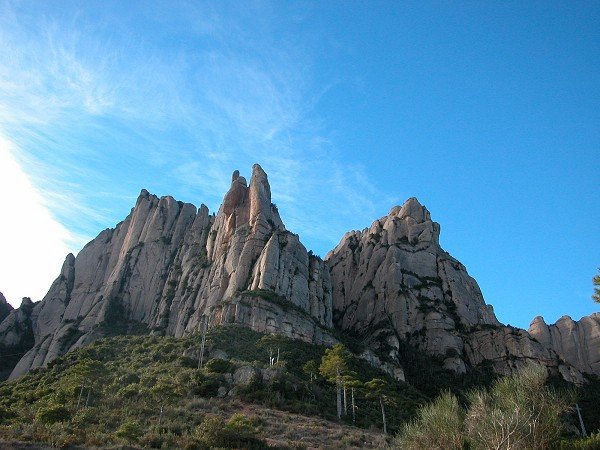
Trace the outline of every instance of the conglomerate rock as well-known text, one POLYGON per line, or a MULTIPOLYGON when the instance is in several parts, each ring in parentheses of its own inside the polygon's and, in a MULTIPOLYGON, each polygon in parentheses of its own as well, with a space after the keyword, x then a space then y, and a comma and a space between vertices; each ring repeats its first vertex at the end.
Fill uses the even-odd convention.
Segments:
POLYGON ((439 247, 440 226, 431 220, 429 212, 413 197, 365 230, 348 232, 323 261, 306 250, 297 236, 286 229, 272 200, 267 176, 259 165, 254 165, 250 183, 235 170, 229 189, 217 214, 210 214, 207 207, 179 202, 168 196, 159 198, 143 189, 129 215, 113 229, 104 230, 75 256, 68 254, 59 275, 42 301, 34 303, 27 299, 0 323, 0 353, 20 356, 14 360, 2 358, 4 373, 12 369, 11 378, 16 378, 33 368, 43 366, 62 354, 111 334, 151 333, 178 337, 199 331, 202 327, 233 323, 246 326, 260 332, 277 333, 317 344, 331 345, 338 342, 335 330, 362 336, 369 345, 359 356, 398 379, 405 379, 399 348, 408 344, 442 359, 446 368, 461 373, 484 363, 501 373, 509 373, 532 361, 550 367, 571 381, 580 381, 582 375, 558 356, 552 347, 579 370, 598 371, 598 317, 592 325, 580 324, 575 345, 554 336, 561 326, 541 327, 535 341, 526 331, 501 325, 463 265, 439 247), (575 348, 580 356, 569 359, 575 348))
POLYGON ((589 316, 585 316, 578 321, 574 321, 568 316, 561 317, 555 324, 547 325, 542 317, 538 316, 530 323, 529 334, 546 347, 554 350, 567 362, 581 371, 600 375, 600 313, 594 313, 589 316))
POLYGON ((497 372, 508 374, 529 362, 534 361, 568 374, 569 379, 579 380, 579 374, 561 362, 555 353, 533 340, 525 331, 503 326, 499 323, 490 305, 486 305, 476 281, 469 276, 464 266, 441 248, 439 244, 440 225, 431 220, 430 212, 412 197, 401 207, 394 207, 389 214, 376 221, 366 230, 348 232, 325 259, 329 266, 333 291, 334 323, 336 327, 371 339, 374 345, 385 349, 392 358, 397 357, 400 342, 404 341, 430 354, 443 358, 445 367, 459 373, 463 373, 471 367, 488 361, 497 372))
POLYGON ((297 236, 286 230, 271 199, 268 177, 259 165, 255 165, 249 186, 236 170, 231 186, 218 213, 210 216, 207 206, 196 207, 167 197, 158 198, 143 189, 128 217, 113 229, 107 229, 83 248, 77 257, 68 254, 60 274, 43 300, 35 305, 32 323, 35 344, 13 369, 11 378, 18 377, 30 369, 41 366, 70 350, 87 344, 107 334, 141 332, 179 336, 196 331, 202 320, 211 325, 223 322, 238 321, 261 331, 274 331, 318 343, 329 343, 336 341, 325 331, 332 327, 331 294, 328 271, 320 259, 309 255, 297 236), (261 297, 266 292, 279 302, 275 305, 261 297), (282 313, 287 306, 294 314, 282 313))

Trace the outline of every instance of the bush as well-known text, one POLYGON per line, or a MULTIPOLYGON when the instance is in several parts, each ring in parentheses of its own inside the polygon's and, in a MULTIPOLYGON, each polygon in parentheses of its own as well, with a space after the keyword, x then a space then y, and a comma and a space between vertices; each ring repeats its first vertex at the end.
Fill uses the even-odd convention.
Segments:
POLYGON ((62 406, 58 405, 49 405, 51 406, 42 407, 39 409, 35 417, 36 421, 46 424, 52 424, 57 422, 61 422, 68 421, 71 416, 70 411, 66 408, 62 406))
POLYGON ((568 410, 569 395, 563 395, 546 387, 547 369, 539 366, 529 366, 518 374, 498 380, 490 391, 474 391, 469 395, 470 407, 466 420, 466 429, 472 448, 503 448, 508 441, 516 448, 529 448, 533 449, 556 448, 563 429, 561 415, 568 410))
POLYGON ((196 428, 194 435, 201 445, 211 448, 215 447, 234 448, 259 449, 267 448, 266 443, 258 437, 258 431, 253 421, 242 414, 237 413, 233 415, 226 424, 221 417, 215 416, 211 416, 206 418, 203 423, 196 428))
POLYGON ((560 447, 561 450, 600 450, 600 433, 595 433, 588 437, 574 440, 570 441, 562 441, 560 447))
POLYGON ((396 439, 394 444, 403 449, 427 449, 432 448, 461 449, 466 446, 473 450, 494 448, 499 449, 539 449, 558 448, 560 436, 564 429, 561 416, 569 410, 569 403, 572 399, 569 392, 560 392, 546 387, 547 369, 539 366, 529 366, 518 374, 498 380, 490 390, 478 390, 468 393, 469 407, 466 416, 455 396, 446 392, 433 403, 420 410, 416 421, 406 425, 396 439))
POLYGON ((395 440, 397 448, 412 450, 445 449, 452 450, 461 450, 464 446, 464 421, 465 413, 459 404, 457 398, 449 392, 445 392, 431 404, 427 405, 420 410, 416 420, 405 425, 395 440))
POLYGON ((115 435, 120 438, 130 441, 137 442, 142 433, 142 428, 138 422, 130 421, 128 420, 123 423, 116 432, 115 435))
POLYGON ((209 359, 205 365, 206 370, 210 372, 217 373, 228 373, 232 371, 234 367, 232 363, 229 361, 222 359, 214 358, 216 359, 209 359))

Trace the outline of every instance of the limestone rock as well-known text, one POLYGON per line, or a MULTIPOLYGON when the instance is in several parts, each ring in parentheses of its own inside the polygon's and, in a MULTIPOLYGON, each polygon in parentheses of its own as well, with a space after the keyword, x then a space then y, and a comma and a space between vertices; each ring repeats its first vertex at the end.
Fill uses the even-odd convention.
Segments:
POLYGON ((538 316, 530 323, 529 334, 543 345, 555 351, 568 363, 581 371, 600 375, 600 313, 594 313, 589 316, 585 316, 578 321, 574 321, 568 316, 563 316, 554 325, 547 325, 542 317, 538 316))

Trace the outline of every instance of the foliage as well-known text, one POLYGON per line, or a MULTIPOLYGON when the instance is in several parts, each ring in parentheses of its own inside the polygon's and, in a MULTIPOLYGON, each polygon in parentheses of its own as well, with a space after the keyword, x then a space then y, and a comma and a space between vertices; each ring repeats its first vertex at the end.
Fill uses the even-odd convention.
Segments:
POLYGON ((142 429, 139 423, 140 422, 127 420, 119 427, 115 434, 119 437, 127 441, 137 442, 139 438, 142 434, 142 429))
POLYGON ((59 405, 48 405, 50 406, 41 407, 38 411, 35 417, 36 421, 47 424, 66 421, 70 419, 71 415, 69 410, 63 406, 59 405))
POLYGON ((205 367, 207 371, 215 373, 227 373, 231 372, 234 367, 231 362, 223 359, 215 358, 217 359, 211 359, 206 362, 205 367))
POLYGON ((573 440, 564 440, 560 442, 560 450, 600 450, 600 433, 595 433, 590 436, 586 438, 582 438, 573 440))
MULTIPOLYGON (((197 428, 209 414, 219 413, 215 406, 209 406, 201 413, 184 406, 189 402, 218 401, 219 392, 230 393, 222 404, 242 401, 263 405, 270 408, 329 419, 336 418, 335 389, 322 378, 313 376, 318 372, 318 365, 325 353, 325 347, 283 337, 258 333, 247 328, 233 325, 211 329, 207 336, 207 354, 219 350, 227 354, 228 360, 208 359, 204 368, 198 369, 196 364, 189 364, 183 355, 200 346, 200 335, 194 335, 183 338, 151 336, 118 336, 102 339, 54 360, 47 368, 33 370, 15 382, 0 384, 0 438, 36 441, 51 445, 113 446, 136 445, 144 447, 199 448, 197 428), (232 387, 230 374, 242 365, 250 365, 265 374, 249 386, 232 387), (268 366, 269 349, 280 353, 280 362, 275 367, 268 366), (303 369, 311 361, 313 377, 303 369), (138 425, 144 433, 137 433, 138 425)), ((347 369, 355 373, 357 381, 362 383, 376 377, 385 378, 401 400, 401 407, 389 412, 389 427, 395 430, 416 411, 426 398, 408 384, 394 381, 359 359, 350 356, 347 369)), ((354 394, 357 405, 356 426, 367 428, 381 421, 378 403, 367 399, 363 391, 357 389, 354 394)), ((226 425, 231 412, 220 414, 226 425)), ((261 430, 255 426, 259 439, 261 430)))
POLYGON ((349 364, 350 354, 343 344, 337 344, 326 350, 319 367, 320 374, 326 379, 331 382, 335 382, 339 381, 341 376, 347 373, 349 364))
MULTIPOLYGON (((227 326, 211 328, 207 336, 207 354, 213 354, 217 350, 227 354, 227 360, 208 359, 204 368, 198 369, 196 364, 187 364, 183 355, 200 347, 200 335, 181 338, 150 336, 120 336, 103 339, 56 359, 45 368, 33 370, 14 382, 0 384, 0 438, 41 442, 47 445, 112 446, 131 445, 158 448, 201 448, 201 426, 208 417, 220 416, 225 427, 234 412, 253 404, 328 420, 336 418, 336 388, 321 376, 315 377, 317 363, 327 354, 324 347, 280 336, 261 334, 240 326, 227 326), (231 374, 240 366, 253 366, 260 376, 247 387, 233 386, 231 374), (269 349, 279 350, 280 363, 273 367, 269 366, 269 349), (137 434, 137 424, 144 431, 137 434), (221 401, 219 395, 228 395, 221 401)), ((407 383, 396 381, 350 353, 342 352, 345 368, 340 384, 348 388, 353 387, 356 406, 356 426, 362 428, 380 427, 382 416, 379 401, 369 398, 369 391, 360 387, 375 379, 384 380, 394 401, 385 405, 388 429, 394 433, 415 416, 419 408, 433 398, 407 383)), ((580 403, 588 431, 596 431, 592 418, 599 398, 600 384, 590 381, 580 392, 580 403)), ((467 383, 435 369, 431 373, 443 374, 428 381, 445 380, 461 403, 468 401, 464 388, 477 383, 473 378, 467 383)), ((256 438, 260 440, 264 429, 253 423, 256 438)), ((241 435, 243 428, 236 418, 231 426, 241 435)), ((412 377, 417 376, 407 362, 404 370, 412 377)), ((341 420, 350 424, 353 418, 349 414, 341 420)), ((419 355, 423 368, 426 363, 425 356, 419 355)), ((338 351, 331 349, 328 354, 336 355, 338 351)))
MULTIPOLYGON (((592 280, 593 281, 594 289, 594 293, 592 296, 592 298, 595 302, 600 303, 600 274, 595 276, 594 276, 592 280)), ((600 267, 598 269, 600 272, 600 267)))
POLYGON ((568 411, 571 398, 567 393, 560 393, 545 386, 547 375, 546 368, 538 366, 529 366, 516 375, 498 380, 490 391, 479 390, 473 391, 470 396, 470 406, 466 420, 467 435, 473 448, 487 448, 491 445, 495 448, 508 448, 512 445, 517 448, 542 449, 556 447, 563 430, 561 415, 568 411))
POLYGON ((209 416, 195 429, 194 434, 200 445, 210 448, 234 448, 257 449, 267 448, 266 443, 258 437, 259 432, 253 421, 247 418, 242 414, 234 414, 226 423, 220 416, 209 416))
POLYGON ((459 450, 464 447, 464 422, 465 412, 459 404, 457 397, 448 391, 446 391, 432 403, 422 408, 419 412, 416 420, 405 424, 395 441, 395 447, 408 450, 421 450, 438 449, 459 450))
POLYGON ((563 415, 568 411, 573 398, 569 391, 558 391, 547 386, 547 368, 531 365, 514 375, 500 379, 489 389, 475 389, 468 394, 468 410, 464 411, 460 406, 457 398, 447 391, 432 404, 420 410, 417 420, 405 426, 396 439, 397 448, 417 449, 434 448, 462 448, 466 445, 471 449, 538 449, 557 448, 564 429, 563 415))

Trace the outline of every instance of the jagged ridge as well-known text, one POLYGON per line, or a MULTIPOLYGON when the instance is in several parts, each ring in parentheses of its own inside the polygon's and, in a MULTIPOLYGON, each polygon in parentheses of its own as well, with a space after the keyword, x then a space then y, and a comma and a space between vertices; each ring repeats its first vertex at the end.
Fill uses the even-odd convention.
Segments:
POLYGON ((571 381, 582 380, 578 371, 563 362, 551 348, 533 339, 526 331, 500 325, 490 305, 486 305, 476 281, 468 275, 464 266, 439 247, 440 225, 432 221, 429 212, 413 197, 365 230, 348 232, 324 261, 305 250, 297 235, 287 231, 272 200, 267 176, 259 165, 254 165, 250 183, 235 170, 229 190, 216 216, 203 204, 200 208, 166 197, 158 198, 143 189, 128 217, 113 229, 107 229, 83 248, 76 258, 68 254, 60 274, 42 301, 13 310, 0 326, 0 344, 3 350, 30 348, 13 370, 12 379, 33 368, 43 366, 58 356, 107 335, 140 332, 180 337, 197 331, 200 324, 240 323, 260 332, 273 332, 315 343, 334 344, 333 327, 368 338, 383 360, 370 351, 362 356, 377 365, 387 364, 387 372, 403 378, 398 350, 401 340, 443 359, 445 367, 460 373, 480 364, 489 364, 499 373, 510 373, 531 360, 552 368, 571 381))

